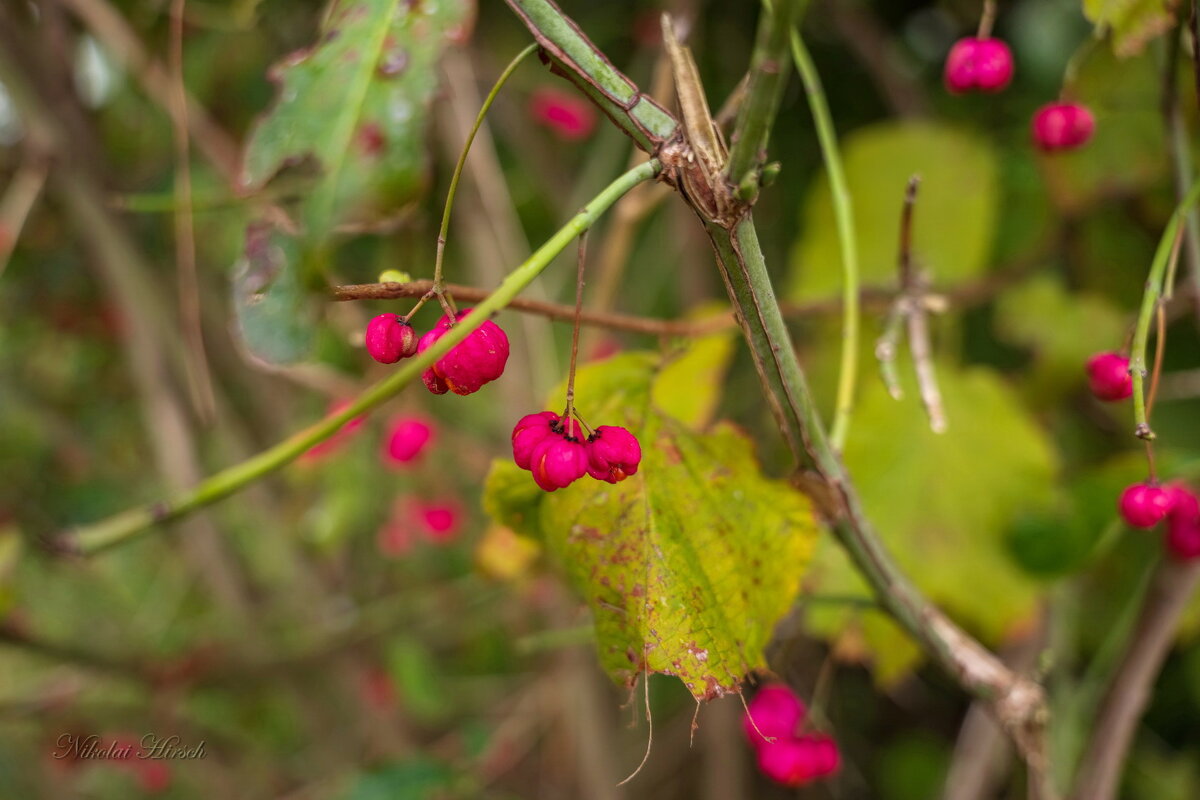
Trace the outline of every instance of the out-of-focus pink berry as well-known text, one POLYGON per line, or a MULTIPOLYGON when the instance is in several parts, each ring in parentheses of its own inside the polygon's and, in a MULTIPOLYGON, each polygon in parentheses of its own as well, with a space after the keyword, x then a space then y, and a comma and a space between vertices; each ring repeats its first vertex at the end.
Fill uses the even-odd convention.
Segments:
POLYGON ((535 90, 531 95, 529 105, 530 113, 534 120, 555 132, 560 138, 570 141, 577 141, 588 138, 596 126, 596 112, 589 102, 576 94, 548 87, 535 90))
POLYGON ((591 477, 611 483, 616 483, 637 472, 641 457, 641 449, 637 438, 622 426, 598 426, 587 441, 589 462, 588 473, 591 477))
POLYGON ((564 435, 550 435, 537 444, 533 449, 530 458, 530 470, 538 486, 546 491, 553 491, 568 486, 587 472, 588 466, 588 454, 584 445, 577 437, 564 435))
MULTIPOLYGON (((301 456, 301 461, 308 462, 321 459, 340 449, 353 433, 361 427, 365 420, 365 416, 358 416, 349 420, 335 433, 328 438, 312 447, 301 456)), ((328 408, 326 416, 333 416, 343 411, 352 402, 349 400, 336 400, 328 408)))
POLYGON ((514 461, 521 469, 530 470, 530 461, 534 447, 553 433, 552 425, 558 421, 558 415, 550 411, 544 411, 534 414, 530 414, 521 418, 514 427, 512 434, 512 444, 514 461))
POLYGON ((1177 484, 1167 488, 1170 498, 1170 509, 1167 515, 1167 530, 1165 545, 1168 554, 1179 560, 1190 560, 1200 557, 1200 500, 1194 492, 1182 485, 1177 484))
POLYGON ((365 703, 375 709, 387 712, 396 710, 398 706, 398 700, 395 685, 390 675, 385 669, 372 665, 365 670, 360 679, 360 694, 365 703))
POLYGON ((374 317, 368 324, 364 337, 365 345, 369 355, 375 360, 381 363, 389 364, 414 355, 417 351, 418 338, 412 326, 393 313, 385 313, 374 317))
POLYGON ((401 466, 408 464, 418 458, 435 438, 435 429, 428 421, 417 417, 397 417, 391 421, 386 436, 383 451, 385 463, 401 466))
POLYGON ((974 89, 986 92, 997 92, 1003 89, 1010 83, 1014 70, 1012 53, 1006 43, 998 39, 969 37, 958 40, 952 47, 947 57, 944 72, 945 85, 952 93, 963 93, 974 89))
POLYGON ((1163 519, 1171 508, 1173 497, 1172 492, 1153 484, 1139 483, 1127 487, 1121 495, 1118 506, 1121 516, 1130 526, 1140 528, 1152 528, 1163 519))
POLYGON ((160 793, 168 789, 171 783, 171 768, 165 761, 153 758, 147 758, 138 760, 135 770, 138 782, 143 791, 149 794, 155 794, 160 793))
POLYGON ((450 501, 439 501, 428 503, 421 502, 415 506, 420 529, 427 540, 435 544, 448 544, 457 539, 461 532, 461 511, 457 504, 450 501))
MULTIPOLYGON (((503 373, 510 351, 508 338, 502 329, 494 322, 487 320, 452 349, 423 374, 423 381, 433 394, 443 394, 448 390, 460 395, 472 394, 484 385, 500 377, 503 373)), ((447 316, 443 316, 434 329, 425 334, 418 343, 418 352, 424 352, 451 329, 451 322, 447 316)), ((458 321, 471 313, 472 309, 465 309, 457 314, 458 321)))
POLYGON ((743 717, 743 731, 748 741, 756 747, 768 744, 767 738, 779 740, 794 737, 807 712, 804 703, 784 684, 772 684, 761 688, 747 706, 747 710, 743 717))
POLYGON ((1043 106, 1035 112, 1032 121, 1032 133, 1035 144, 1041 149, 1048 152, 1075 149, 1082 146, 1092 137, 1095 127, 1095 119, 1089 109, 1082 105, 1073 103, 1052 103, 1043 106))
POLYGON ((759 768, 769 778, 784 785, 795 787, 836 772, 840 765, 840 756, 836 743, 828 737, 819 735, 810 735, 797 738, 782 739, 760 746, 757 750, 759 768))
POLYGON ((1116 352, 1105 352, 1093 356, 1087 363, 1086 368, 1091 392, 1100 400, 1109 402, 1122 400, 1131 396, 1133 391, 1132 378, 1129 373, 1129 360, 1116 352))

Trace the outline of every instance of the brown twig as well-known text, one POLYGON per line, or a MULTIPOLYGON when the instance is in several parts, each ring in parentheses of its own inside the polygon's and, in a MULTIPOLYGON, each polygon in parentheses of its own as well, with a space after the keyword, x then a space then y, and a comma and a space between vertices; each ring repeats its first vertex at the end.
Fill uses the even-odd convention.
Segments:
POLYGON ((18 169, 0 203, 0 275, 3 275, 16 244, 32 209, 41 194, 49 171, 43 158, 31 155, 18 169))
POLYGON ((1128 751, 1162 664, 1174 640, 1178 623, 1200 578, 1200 561, 1181 563, 1167 559, 1161 562, 1155 571, 1143 602, 1140 614, 1125 649, 1125 654, 1110 681, 1108 690, 1092 727, 1092 734, 1076 778, 1073 795, 1074 800, 1111 800, 1115 798, 1128 751))
POLYGON ((911 251, 911 235, 913 211, 920 180, 915 174, 908 180, 902 209, 898 263, 900 282, 900 292, 895 301, 884 333, 877 342, 876 353, 889 393, 897 400, 902 396, 895 365, 900 335, 901 322, 906 322, 909 342, 922 403, 930 420, 931 429, 937 433, 944 432, 947 425, 942 400, 933 365, 932 350, 929 339, 928 312, 935 304, 927 293, 928 287, 920 271, 914 267, 911 251))
POLYGON ((201 420, 211 424, 215 414, 215 401, 203 336, 199 283, 197 276, 195 236, 192 203, 192 187, 188 125, 188 102, 183 69, 183 28, 186 0, 172 0, 170 19, 169 69, 172 86, 170 113, 172 122, 176 164, 175 188, 176 210, 174 216, 178 292, 181 334, 188 356, 185 364, 194 405, 201 420))
MULTIPOLYGON (((1194 170, 1191 154, 1191 144, 1180 107, 1177 86, 1177 66, 1183 33, 1182 29, 1169 32, 1164 62, 1161 89, 1161 107, 1173 170, 1172 174, 1177 202, 1181 202, 1193 180, 1194 170)), ((1200 213, 1194 209, 1187 214, 1181 230, 1187 253, 1188 273, 1194 293, 1196 321, 1200 324, 1200 213)), ((1198 71, 1196 80, 1200 81, 1200 53, 1195 52, 1200 45, 1195 38, 1194 5, 1192 23, 1194 65, 1198 71)), ((1174 282, 1174 260, 1170 270, 1171 279, 1165 284, 1168 298, 1174 282)), ((1197 82, 1197 95, 1200 99, 1200 82, 1197 82)), ((1178 252, 1173 252, 1172 259, 1178 258, 1178 252)))

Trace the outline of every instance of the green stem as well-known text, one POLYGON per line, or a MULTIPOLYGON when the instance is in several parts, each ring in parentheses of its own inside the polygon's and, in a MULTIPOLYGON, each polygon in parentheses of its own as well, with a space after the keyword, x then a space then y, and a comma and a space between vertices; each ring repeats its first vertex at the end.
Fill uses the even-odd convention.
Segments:
POLYGON ((843 299, 844 305, 842 346, 834 417, 831 438, 834 448, 839 451, 843 448, 853 407, 858 369, 860 322, 859 289, 859 272, 853 206, 842 163, 835 130, 820 78, 798 31, 793 28, 791 32, 791 47, 793 58, 807 94, 829 180, 843 266, 843 299))
POLYGON ((551 63, 551 69, 577 86, 623 131, 644 151, 651 153, 677 133, 679 123, 673 116, 648 96, 643 95, 635 84, 617 69, 551 0, 507 0, 509 5, 531 31, 551 63))
POLYGON ((458 184, 475 137, 482 124, 489 109, 508 79, 523 60, 537 49, 537 43, 532 43, 515 56, 498 78, 484 100, 462 149, 451 179, 441 221, 437 243, 434 273, 434 291, 440 293, 443 287, 442 275, 445 244, 458 184))
POLYGON ((241 463, 217 473, 190 490, 162 502, 128 510, 89 526, 78 528, 65 534, 61 545, 66 552, 88 555, 126 541, 149 528, 175 520, 226 497, 287 464, 336 432, 348 421, 377 407, 391 398, 488 319, 493 313, 502 309, 526 287, 577 237, 586 230, 618 199, 636 185, 657 175, 661 168, 660 161, 651 160, 627 172, 609 185, 525 261, 510 273, 490 295, 475 306, 473 311, 429 348, 391 375, 368 389, 341 411, 293 435, 271 448, 241 463))
POLYGON ((1146 353, 1150 327, 1156 306, 1160 302, 1164 287, 1164 278, 1179 229, 1185 221, 1190 210, 1200 199, 1200 180, 1196 180, 1172 215, 1162 235, 1149 272, 1137 321, 1130 356, 1130 370, 1132 378, 1135 425, 1135 435, 1145 439, 1154 439, 1154 434, 1149 424, 1144 392, 1146 372, 1146 353))
POLYGON ((773 9, 764 6, 760 20, 756 44, 750 68, 748 85, 732 138, 726 177, 734 186, 742 184, 748 173, 757 168, 764 157, 787 74, 785 67, 788 54, 788 39, 800 7, 798 0, 777 0, 773 9))

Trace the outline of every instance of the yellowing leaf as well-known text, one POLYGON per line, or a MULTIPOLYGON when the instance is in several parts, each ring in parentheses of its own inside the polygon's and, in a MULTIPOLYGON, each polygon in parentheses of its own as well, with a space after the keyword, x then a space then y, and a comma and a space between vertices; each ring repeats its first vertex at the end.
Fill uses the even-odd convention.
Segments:
POLYGON ((475 562, 482 572, 492 578, 503 581, 515 581, 527 575, 529 569, 539 554, 541 549, 536 542, 528 538, 519 536, 510 529, 500 525, 490 525, 485 532, 475 551, 475 562))
POLYGON ((321 240, 334 226, 375 224, 414 199, 424 185, 427 158, 424 140, 427 107, 437 86, 436 62, 445 44, 462 39, 470 25, 471 3, 467 0, 404 2, 400 0, 343 0, 334 4, 317 45, 288 57, 274 72, 281 88, 276 104, 258 123, 248 144, 244 180, 247 185, 262 186, 283 167, 312 157, 321 171, 321 181, 305 201, 305 217, 312 239, 321 240))
MULTIPOLYGON (((983 270, 990 250, 997 213, 998 178, 995 155, 986 141, 960 130, 929 122, 884 122, 854 132, 843 142, 844 164, 855 213, 861 279, 865 284, 896 286, 899 223, 905 184, 913 173, 923 177, 914 220, 913 254, 919 267, 929 271, 934 285, 944 287, 966 280, 983 270)), ((809 187, 803 208, 801 237, 793 250, 789 294, 796 299, 830 296, 839 293, 842 279, 840 251, 827 176, 823 175, 809 187)))
POLYGON ((1166 32, 1174 25, 1177 0, 1083 0, 1083 12, 1098 28, 1111 30, 1113 51, 1122 59, 1140 53, 1149 41, 1166 32))
MULTIPOLYGON (((653 402, 672 384, 666 396, 685 396, 709 377, 702 371, 676 373, 662 367, 660 358, 650 353, 630 353, 583 367, 575 380, 579 410, 590 425, 625 425, 640 438, 644 458, 637 474, 614 486, 585 477, 565 489, 541 496, 537 523, 543 541, 563 565, 571 581, 593 610, 601 663, 616 680, 627 683, 646 670, 679 676, 696 698, 709 698, 735 689, 748 672, 765 665, 764 648, 775 624, 795 599, 817 533, 808 500, 786 484, 763 477, 747 439, 730 425, 718 425, 711 434, 699 434, 653 402)), ((528 510, 507 469, 496 466, 489 481, 484 506, 499 519, 527 518, 528 510)))
MULTIPOLYGON (((983 369, 961 371, 939 364, 938 375, 949 421, 947 433, 933 434, 914 392, 908 392, 904 401, 894 401, 878 381, 868 383, 858 406, 844 458, 869 514, 898 564, 935 603, 991 644, 1027 619, 1033 611, 1039 586, 1013 563, 1006 546, 1006 529, 1021 512, 1053 506, 1057 460, 1045 437, 996 375, 983 369)), ((902 634, 890 621, 864 618, 864 636, 884 669, 880 677, 897 675, 919 656, 917 649, 895 650, 902 634)), ((868 591, 839 548, 821 547, 813 582, 821 593, 854 594, 868 591)), ((814 606, 809 618, 815 630, 834 636, 850 621, 851 611, 814 606)))

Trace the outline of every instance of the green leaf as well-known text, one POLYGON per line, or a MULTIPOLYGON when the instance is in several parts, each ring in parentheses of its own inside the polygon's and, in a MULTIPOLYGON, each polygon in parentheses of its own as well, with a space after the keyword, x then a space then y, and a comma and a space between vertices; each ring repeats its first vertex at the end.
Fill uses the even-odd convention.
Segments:
POLYGON ((693 339, 682 355, 669 361, 661 370, 652 388, 652 401, 656 406, 690 427, 702 428, 710 422, 720 399, 720 392, 733 350, 735 340, 731 330, 693 339))
MULTIPOLYGON (((944 288, 966 280, 984 269, 991 246, 997 212, 998 183, 996 157, 987 142, 966 132, 931 122, 887 122, 861 129, 848 136, 843 145, 844 166, 855 213, 861 280, 868 285, 895 286, 898 279, 897 256, 900 217, 905 186, 910 175, 920 174, 922 182, 914 218, 913 253, 918 265, 929 272, 933 285, 944 288)), ((823 174, 809 188, 803 208, 801 237, 793 251, 789 295, 796 299, 830 296, 839 293, 842 279, 840 253, 827 175, 823 174)))
MULTIPOLYGON (((911 386, 902 402, 893 400, 878 380, 868 383, 859 404, 844 457, 864 501, 866 511, 895 559, 932 601, 992 644, 1034 613, 1038 584, 1015 565, 1008 552, 1007 531, 1019 513, 1054 507, 1057 458, 1044 435, 997 376, 987 369, 958 370, 939 364, 938 375, 950 428, 942 435, 933 434, 911 386)), ((876 677, 887 682, 911 666, 920 654, 908 644, 897 650, 904 634, 879 614, 863 617, 863 635, 876 660, 876 677)), ((821 547, 811 582, 825 594, 853 594, 868 591, 839 548, 821 547)), ((809 617, 815 631, 837 636, 854 620, 851 611, 821 606, 812 610, 809 617)))
POLYGON ((317 324, 317 308, 303 287, 299 275, 297 241, 266 223, 252 223, 247 229, 244 256, 236 267, 233 282, 233 304, 242 341, 251 355, 270 364, 292 364, 303 360, 312 352, 317 324))
POLYGON ((494 459, 485 481, 482 502, 485 512, 497 522, 518 534, 531 538, 540 538, 541 532, 538 516, 544 493, 531 479, 528 472, 520 468, 510 459, 494 459))
POLYGON ((1169 30, 1175 23, 1174 9, 1178 0, 1083 0, 1084 15, 1095 24, 1100 32, 1110 30, 1113 51, 1118 57, 1125 58, 1141 53, 1148 42, 1169 30))
POLYGON ((1034 367, 1028 377, 1035 394, 1055 396, 1079 387, 1084 379, 1084 366, 1088 358, 1096 352, 1120 347, 1127 325, 1125 315, 1101 297, 1078 292, 1069 293, 1058 278, 1048 275, 1038 275, 1002 293, 997 303, 995 321, 998 335, 1011 343, 1031 348, 1035 357, 1034 367))
MULTIPOLYGON (((651 353, 629 353, 580 368, 576 381, 577 406, 589 425, 625 425, 640 438, 644 459, 637 474, 614 486, 585 477, 567 488, 541 497, 538 520, 542 538, 563 564, 571 581, 593 610, 601 664, 618 681, 629 683, 645 670, 678 676, 696 698, 709 698, 735 689, 747 673, 765 665, 763 649, 777 620, 787 611, 796 596, 817 533, 808 499, 784 483, 763 477, 748 439, 726 423, 704 436, 689 427, 709 404, 681 400, 702 393, 708 372, 672 369, 651 353), (655 401, 660 398, 690 414, 687 423, 666 412, 655 401)), ((513 513, 528 514, 503 467, 494 468, 484 504, 502 523, 511 524, 513 513)), ((708 342, 692 353, 711 353, 716 343, 708 342)), ((557 405, 564 393, 554 392, 549 407, 557 405)))
POLYGON ((248 143, 244 183, 260 188, 282 168, 313 158, 322 173, 321 181, 305 202, 304 216, 311 240, 320 241, 336 226, 369 226, 391 217, 419 196, 426 182, 427 154, 424 139, 428 106, 437 87, 436 63, 444 46, 462 39, 471 23, 472 4, 467 0, 441 0, 421 3, 396 0, 342 0, 336 3, 322 28, 319 43, 284 60, 272 73, 281 86, 276 104, 257 124, 248 143))

